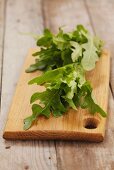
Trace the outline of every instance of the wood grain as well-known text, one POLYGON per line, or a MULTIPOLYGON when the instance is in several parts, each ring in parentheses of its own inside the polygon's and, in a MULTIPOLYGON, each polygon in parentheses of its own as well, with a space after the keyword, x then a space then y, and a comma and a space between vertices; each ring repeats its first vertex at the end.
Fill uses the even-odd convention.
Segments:
POLYGON ((92 25, 96 34, 100 36, 105 42, 105 46, 109 49, 110 49, 112 58, 111 59, 111 73, 110 77, 111 89, 113 93, 113 97, 114 95, 114 63, 114 39, 112 35, 114 35, 114 9, 114 1, 112 0, 100 0, 102 1, 97 0, 93 1, 89 0, 85 0, 86 4, 89 15, 91 19, 92 25), (97 9, 99 8, 100 10, 97 9))
POLYGON ((4 26, 5 14, 5 1, 1 0, 0 1, 0 92, 2 87, 1 86, 2 75, 3 61, 3 46, 4 44, 3 45, 4 40, 4 36, 5 30, 4 32, 5 24, 4 26))
POLYGON ((86 143, 76 142, 66 142, 60 141, 56 142, 57 149, 57 153, 58 167, 59 170, 70 170, 68 169, 75 170, 113 170, 114 168, 114 163, 113 165, 114 159, 114 128, 113 124, 114 120, 114 113, 113 115, 114 107, 114 101, 110 90, 109 97, 109 103, 108 112, 109 114, 106 129, 106 136, 103 142, 101 143, 90 143, 84 142, 86 143))
POLYGON ((55 33, 57 33, 59 27, 62 25, 65 31, 70 31, 75 28, 77 24, 82 24, 87 28, 93 33, 93 31, 90 23, 88 14, 84 4, 83 0, 64 0, 60 1, 62 0, 45 0, 43 1, 43 5, 44 19, 45 27, 49 28, 55 33))
POLYGON ((56 170, 57 168, 55 145, 53 141, 49 142, 44 141, 43 143, 39 141, 35 142, 36 141, 24 141, 26 142, 18 141, 7 141, 2 139, 3 130, 7 117, 8 110, 16 85, 21 70, 26 56, 27 50, 31 47, 35 45, 34 40, 29 36, 23 35, 19 32, 27 33, 32 32, 40 34, 43 29, 43 23, 41 5, 41 0, 7 0, 6 7, 5 35, 4 44, 4 60, 3 64, 2 87, 2 101, 1 105, 0 124, 0 167, 1 170, 24 170, 28 169, 39 170, 37 169, 44 170, 51 169, 56 170))
MULTIPOLYGON (((111 50, 111 54, 113 57, 113 32, 114 28, 113 19, 114 15, 113 4, 113 0, 87 1, 87 5, 85 7, 85 0, 61 0, 42 0, 43 3, 42 8, 42 14, 41 11, 41 5, 40 0, 14 0, 7 0, 6 11, 6 27, 5 25, 6 32, 5 45, 5 60, 2 67, 4 67, 3 81, 2 104, 2 109, 0 117, 0 159, 1 163, 0 165, 0 169, 11 170, 20 170, 24 169, 37 170, 51 170, 49 169, 56 170, 54 169, 63 170, 113 170, 114 168, 114 113, 114 102, 111 91, 109 97, 109 106, 108 113, 110 113, 108 117, 109 119, 107 124, 106 133, 106 137, 104 141, 99 144, 95 144, 76 142, 55 142, 56 146, 56 153, 55 150, 54 143, 52 142, 24 141, 26 142, 18 141, 6 141, 2 139, 2 133, 4 125, 6 121, 7 113, 10 103, 18 78, 26 52, 29 47, 33 46, 32 38, 25 36, 19 36, 18 31, 25 32, 36 32, 40 33, 42 31, 43 25, 48 26, 44 23, 48 23, 49 26, 55 33, 60 25, 66 25, 68 30, 77 24, 81 23, 88 27, 91 32, 95 31, 98 35, 103 37, 111 50), (18 43, 13 50, 9 48, 7 52, 7 48, 11 43, 15 44, 18 43), (10 40, 8 40, 9 35, 10 33, 10 40), (11 67, 8 66, 10 61, 11 67), (43 16, 45 20, 43 22, 43 16), (13 2, 15 4, 12 6, 13 2)), ((111 85, 113 81, 113 71, 111 73, 111 85)), ((2 5, 1 8, 0 13, 2 13, 3 7, 2 5)), ((6 0, 1 0, 2 4, 6 0)), ((111 64, 112 70, 113 70, 113 63, 111 64)), ((114 86, 112 86, 112 90, 114 90, 114 86)), ((1 33, 1 37, 4 36, 1 33)), ((2 37, 0 40, 2 42, 2 37)), ((2 23, 4 22, 2 19, 2 23)))
MULTIPOLYGON (((46 4, 46 9, 48 10, 44 10, 47 26, 51 26, 50 27, 55 33, 57 30, 56 26, 65 25, 64 23, 67 22, 67 27, 70 27, 72 30, 72 25, 78 24, 81 23, 88 27, 91 31, 92 32, 96 32, 100 37, 104 38, 105 36, 107 37, 106 42, 106 44, 111 42, 113 39, 112 33, 114 29, 113 21, 112 21, 114 16, 113 13, 113 0, 103 0, 99 1, 95 0, 95 1, 88 0, 86 5, 85 0, 75 0, 67 1, 66 3, 66 0, 58 1, 58 3, 54 1, 45 0, 46 4), (110 26, 108 26, 109 21, 110 22, 110 26), (108 29, 108 33, 107 35, 107 31, 108 29)), ((106 132, 106 137, 103 143, 97 145, 95 144, 75 142, 56 142, 57 159, 58 165, 58 169, 61 170, 70 170, 68 169, 75 170, 110 170, 114 169, 114 156, 113 158, 114 152, 114 138, 113 131, 114 118, 113 114, 114 110, 114 102, 113 97, 110 90, 109 101, 109 107, 108 112, 110 116, 109 115, 109 120, 107 124, 108 126, 106 132)), ((113 44, 112 42, 111 55, 112 56, 113 56, 112 51, 113 53, 113 44)), ((111 70, 111 80, 113 76, 113 73, 111 70)), ((109 44, 107 48, 111 47, 109 44)), ((114 90, 113 85, 112 88, 114 90)), ((113 63, 112 66, 110 67, 113 67, 113 63)))
MULTIPOLYGON (((39 117, 37 122, 35 122, 29 130, 25 131, 23 129, 23 120, 30 115, 31 115, 31 108, 29 102, 31 95, 37 91, 43 91, 45 87, 34 85, 36 86, 28 86, 28 81, 41 74, 41 72, 37 72, 31 73, 29 74, 25 73, 25 69, 28 68, 29 65, 34 62, 34 57, 32 57, 32 53, 37 52, 34 50, 30 50, 30 51, 26 60, 18 83, 16 89, 15 93, 10 110, 9 109, 9 114, 5 129, 3 136, 6 139, 53 139, 76 140, 93 141, 98 142, 103 140, 104 139, 105 129, 105 124, 106 118, 101 117, 99 114, 95 115, 96 116, 91 116, 89 112, 81 109, 77 111, 70 109, 67 114, 58 118, 51 116, 51 118, 47 119, 43 117, 39 117), (86 126, 93 126, 93 128, 86 128, 86 126)), ((108 96, 109 82, 110 60, 110 55, 108 51, 104 50, 101 57, 99 62, 96 64, 96 68, 92 71, 87 73, 87 79, 92 83, 93 89, 93 93, 99 105, 106 111, 107 109, 108 96)))

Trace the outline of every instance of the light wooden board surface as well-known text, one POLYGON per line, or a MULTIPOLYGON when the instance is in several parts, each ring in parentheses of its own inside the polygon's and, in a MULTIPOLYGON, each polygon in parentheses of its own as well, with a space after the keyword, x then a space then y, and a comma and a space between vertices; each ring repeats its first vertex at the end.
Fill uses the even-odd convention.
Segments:
MULTIPOLYGON (((32 57, 32 54, 39 50, 35 50, 31 49, 29 52, 22 70, 22 72, 16 88, 11 107, 10 106, 9 114, 3 136, 6 139, 55 139, 74 140, 78 140, 91 141, 98 142, 103 141, 105 133, 105 126, 106 118, 101 117, 99 114, 92 116, 88 111, 81 109, 78 111, 71 109, 69 110, 67 114, 58 118, 51 116, 48 120, 43 117, 39 117, 37 122, 35 122, 28 131, 23 130, 23 121, 24 119, 32 114, 31 111, 30 98, 32 94, 38 91, 43 91, 45 87, 36 85, 34 86, 28 86, 28 81, 29 81, 35 77, 40 75, 41 73, 40 71, 33 73, 25 73, 26 68, 28 68, 30 64, 34 62, 34 57, 32 57), (88 127, 90 128, 85 128, 88 127)), ((92 71, 87 73, 87 79, 91 82, 93 89, 93 94, 98 104, 106 111, 107 111, 109 84, 110 60, 110 53, 106 50, 105 49, 102 53, 100 60, 96 65, 96 68, 92 71)))
MULTIPOLYGON (((114 9, 113 11, 114 4, 114 0, 97 0, 93 1, 89 0, 61 0, 41 0, 14 0, 1 0, 0 2, 6 1, 8 3, 5 4, 6 16, 5 27, 6 31, 5 35, 0 35, 4 37, 4 43, 5 47, 3 51, 3 58, 2 90, 2 102, 0 120, 0 159, 2 163, 0 165, 0 169, 11 170, 20 170, 24 169, 37 170, 46 170, 50 169, 67 170, 109 170, 114 170, 114 102, 113 94, 114 88, 113 84, 114 76, 113 68, 113 64, 111 61, 111 82, 109 98, 109 107, 108 111, 110 115, 107 125, 106 132, 106 136, 105 141, 99 144, 95 144, 76 142, 54 142, 50 142, 24 141, 26 142, 18 141, 6 141, 2 139, 3 130, 7 117, 7 112, 9 108, 11 101, 24 59, 26 55, 27 51, 30 47, 34 46, 34 41, 32 41, 32 38, 25 36, 25 37, 18 35, 18 29, 22 32, 42 32, 44 26, 49 26, 54 32, 57 30, 57 26, 64 25, 67 23, 67 27, 73 28, 74 24, 81 23, 88 27, 92 32, 97 32, 102 38, 106 40, 106 44, 110 47, 113 61, 114 47, 113 49, 114 40, 113 36, 114 24, 114 9), (15 44, 15 48, 12 49, 13 45, 10 44, 15 44), (10 46, 9 48, 6 47, 10 46)), ((3 15, 0 13, 0 17, 3 15)), ((0 24, 2 23, 0 19, 0 24)))

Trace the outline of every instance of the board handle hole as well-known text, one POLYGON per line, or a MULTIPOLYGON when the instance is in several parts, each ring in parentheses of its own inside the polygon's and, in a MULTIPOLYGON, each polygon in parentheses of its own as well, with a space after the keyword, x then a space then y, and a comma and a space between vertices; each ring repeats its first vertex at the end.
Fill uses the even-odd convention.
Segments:
POLYGON ((96 129, 98 126, 99 122, 100 121, 95 118, 87 118, 85 119, 84 120, 84 128, 89 129, 96 129))

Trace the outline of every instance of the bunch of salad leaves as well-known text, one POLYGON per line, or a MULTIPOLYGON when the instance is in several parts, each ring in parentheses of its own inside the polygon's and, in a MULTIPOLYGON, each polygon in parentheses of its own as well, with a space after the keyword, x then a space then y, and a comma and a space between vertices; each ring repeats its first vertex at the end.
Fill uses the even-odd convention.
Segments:
POLYGON ((90 82, 86 81, 85 75, 86 71, 89 71, 95 68, 95 64, 100 58, 103 45, 103 41, 98 38, 98 37, 90 35, 90 33, 82 25, 78 25, 74 31, 66 33, 60 28, 58 34, 55 35, 45 28, 43 35, 38 38, 37 42, 37 46, 40 46, 40 50, 32 55, 36 57, 34 65, 33 63, 25 72, 32 72, 38 70, 44 71, 42 75, 31 80, 30 80, 29 84, 34 84, 41 85, 45 86, 45 91, 41 92, 37 92, 32 95, 30 101, 32 105, 32 115, 24 119, 24 129, 26 130, 30 128, 32 124, 40 115, 44 115, 45 117, 49 118, 51 113, 56 117, 60 116, 67 112, 70 107, 76 110, 80 107, 84 109, 88 109, 91 114, 99 113, 101 116, 106 117, 107 113, 94 101, 92 93, 92 88, 90 82))

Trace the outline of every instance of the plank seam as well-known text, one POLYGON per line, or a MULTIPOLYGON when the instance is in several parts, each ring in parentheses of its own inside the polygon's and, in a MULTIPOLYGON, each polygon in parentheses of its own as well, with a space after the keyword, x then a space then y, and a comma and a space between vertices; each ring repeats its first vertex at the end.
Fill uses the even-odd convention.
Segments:
POLYGON ((109 85, 112 95, 112 96, 114 100, 114 95, 113 90, 111 84, 111 83, 110 81, 109 85))
POLYGON ((110 86, 109 86, 112 94, 113 100, 114 98, 114 92, 110 81, 110 86))
POLYGON ((45 29, 46 27, 46 20, 44 7, 44 0, 41 0, 41 9, 43 21, 43 25, 45 29))
POLYGON ((83 1, 85 5, 86 10, 88 15, 91 26, 94 34, 96 34, 96 33, 93 22, 89 9, 88 5, 86 0, 83 0, 83 1))
MULTIPOLYGON (((47 26, 46 23, 46 18, 45 11, 44 6, 45 8, 45 0, 42 0, 41 3, 41 9, 42 13, 43 23, 44 28, 48 27, 47 26)), ((56 161, 57 165, 56 163, 57 170, 58 170, 58 166, 59 162, 57 158, 58 153, 57 152, 57 148, 56 141, 54 141, 54 144, 56 156, 56 161)))
MULTIPOLYGON (((45 11, 44 6, 45 8, 45 2, 44 1, 46 0, 42 0, 41 3, 41 9, 43 21, 43 27, 46 28, 47 27, 46 22, 46 18, 45 11)), ((56 161, 57 165, 56 163, 57 170, 58 170, 58 163, 57 154, 58 156, 57 150, 56 141, 52 141, 54 142, 55 151, 56 157, 56 161)))
POLYGON ((1 106, 1 100, 2 94, 1 96, 2 92, 2 81, 3 75, 2 77, 3 72, 3 68, 4 58, 4 47, 5 37, 6 27, 5 29, 6 23, 6 12, 7 0, 4 0, 4 3, 3 16, 4 14, 3 19, 3 32, 2 45, 2 53, 1 66, 1 82, 0 87, 1 85, 0 94, 0 108, 1 106))
POLYGON ((59 170, 59 165, 58 167, 59 163, 57 156, 58 154, 59 156, 57 146, 57 142, 55 140, 54 143, 56 155, 57 166, 57 170, 59 170))
MULTIPOLYGON (((89 18, 92 29, 94 34, 96 34, 96 33, 93 22, 89 9, 87 2, 87 0, 83 0, 83 1, 85 5, 86 10, 89 18)), ((110 81, 109 86, 109 87, 111 91, 113 99, 114 99, 114 94, 113 89, 110 81)))

